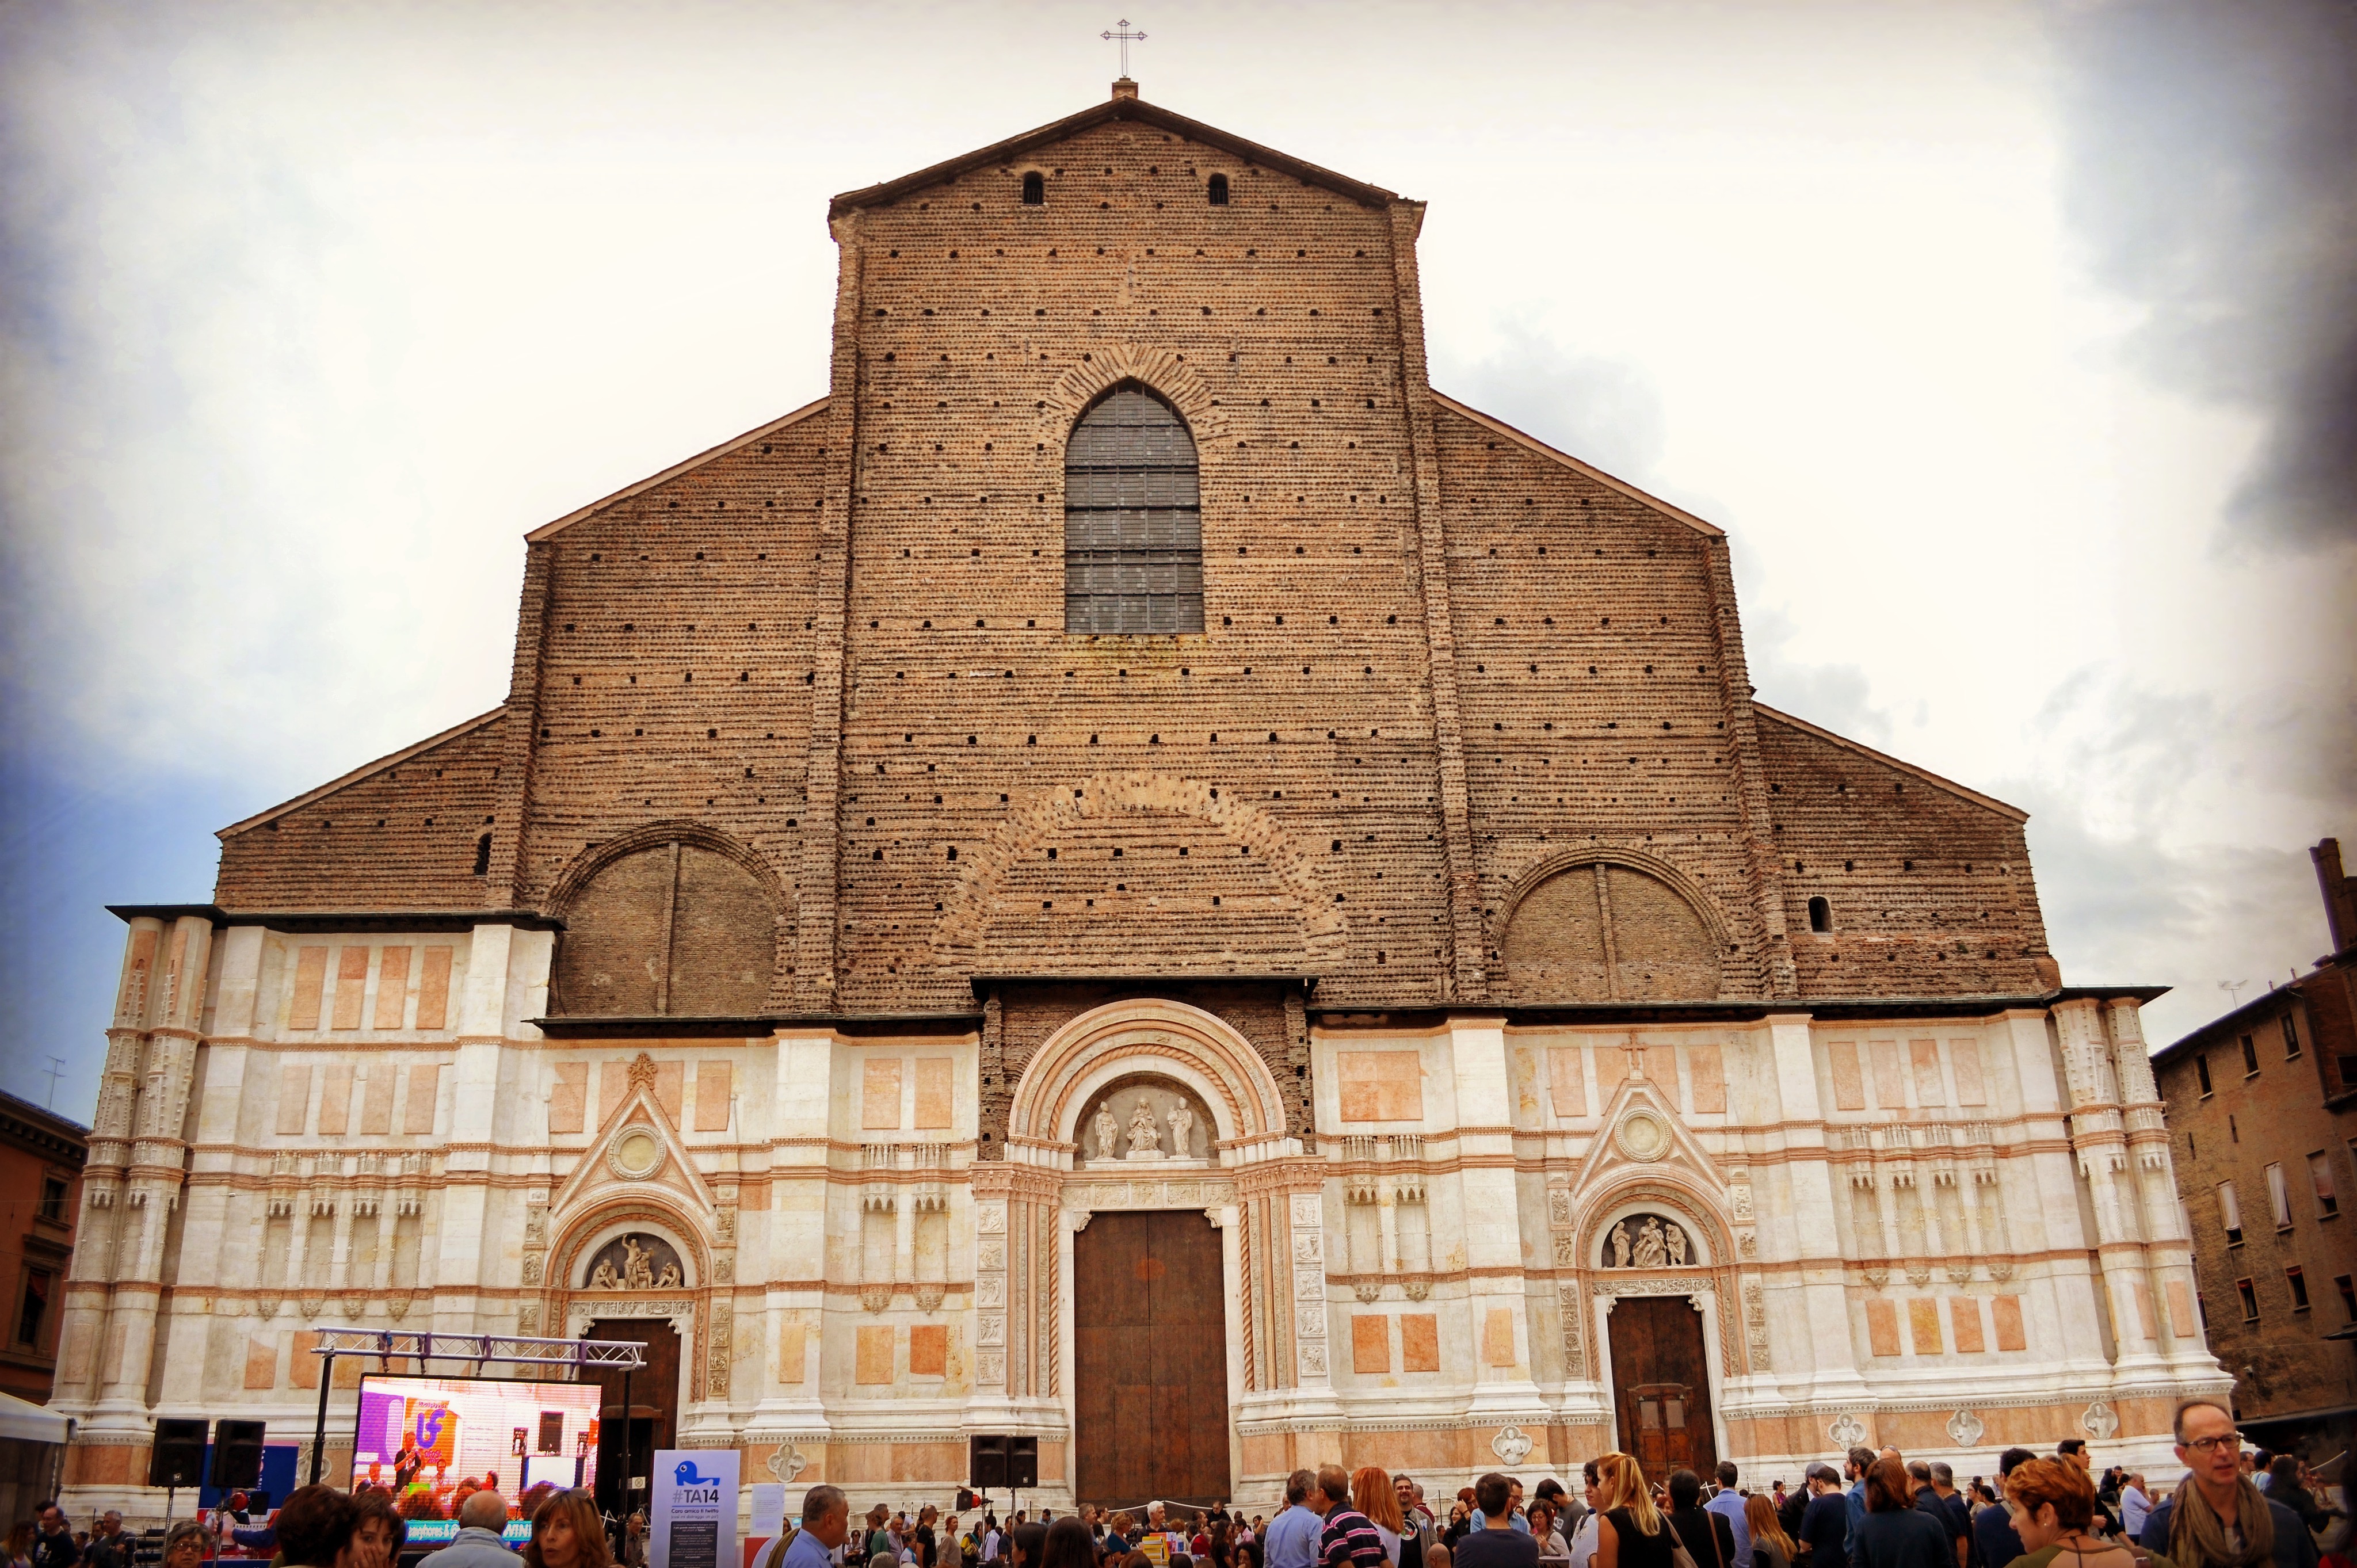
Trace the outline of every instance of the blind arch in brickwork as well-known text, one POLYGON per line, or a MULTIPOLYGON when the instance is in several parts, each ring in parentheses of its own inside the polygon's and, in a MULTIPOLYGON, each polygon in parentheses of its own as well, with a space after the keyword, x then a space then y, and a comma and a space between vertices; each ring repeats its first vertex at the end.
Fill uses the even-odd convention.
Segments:
POLYGON ((1708 900, 1678 871, 1652 856, 1634 852, 1588 849, 1551 858, 1527 873, 1497 922, 1497 948, 1506 990, 1524 1002, 1716 999, 1721 993, 1727 940, 1725 924, 1708 900))
MULTIPOLYGON (((1111 875, 1110 847, 1125 824, 1157 818, 1199 834, 1203 852, 1186 858, 1190 881, 1231 864, 1239 877, 1282 896, 1286 915, 1283 953, 1262 952, 1242 966, 1209 961, 1209 955, 1232 947, 1245 911, 1266 915, 1265 905, 1208 901, 1220 889, 1208 880, 1153 912, 1166 957, 1181 947, 1207 960, 1173 967, 1171 972, 1328 972, 1347 956, 1348 923, 1311 858, 1270 814, 1200 781, 1155 774, 1096 776, 1046 790, 1017 805, 985 843, 960 863, 959 881, 948 890, 931 942, 940 963, 970 972, 987 967, 1000 972, 1117 971, 1129 961, 1113 926, 1113 908, 1041 910, 1022 873, 1045 865, 1048 850, 1089 844, 1105 852, 1092 875, 1108 883, 1129 878, 1111 875), (1019 903, 1024 916, 1063 916, 1072 923, 1053 958, 1032 963, 993 942, 1019 903)), ((1164 869, 1182 864, 1173 855, 1164 869)))
POLYGON ((565 1016, 731 1016, 756 1014, 765 1006, 775 973, 780 900, 776 881, 756 854, 724 836, 690 824, 652 824, 604 846, 567 873, 551 897, 566 923, 558 945, 552 1010, 565 1016))

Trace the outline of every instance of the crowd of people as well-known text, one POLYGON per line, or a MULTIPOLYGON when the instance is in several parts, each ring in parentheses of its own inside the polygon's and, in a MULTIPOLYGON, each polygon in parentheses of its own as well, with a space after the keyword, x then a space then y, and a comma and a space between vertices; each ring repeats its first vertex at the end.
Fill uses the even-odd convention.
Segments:
MULTIPOLYGON (((2348 1568, 2349 1520, 2298 1457, 2247 1448, 2224 1406, 2193 1400, 2178 1409, 2173 1432, 2184 1473, 2161 1495, 2141 1475, 2113 1469, 2096 1477, 2083 1439, 2065 1439, 2050 1456, 2015 1446, 1999 1456, 1995 1477, 1971 1477, 1961 1489, 1949 1466, 1864 1447, 1808 1467, 1799 1485, 1745 1489, 1737 1466, 1721 1462, 1708 1481, 1690 1468, 1650 1478, 1631 1455, 1611 1452, 1583 1465, 1576 1495, 1550 1477, 1525 1498, 1522 1481, 1495 1472, 1458 1491, 1441 1518, 1412 1477, 1331 1466, 1293 1472, 1274 1518, 1155 1502, 1137 1509, 959 1519, 925 1507, 913 1517, 877 1505, 854 1524, 845 1493, 824 1484, 806 1494, 800 1523, 767 1545, 753 1568, 2348 1568)), ((173 1524, 162 1541, 163 1568, 192 1568, 240 1551, 284 1568, 398 1568, 413 1522, 422 1516, 384 1487, 366 1482, 350 1493, 320 1485, 300 1487, 267 1520, 253 1520, 240 1493, 204 1518, 173 1524)), ((488 1477, 456 1493, 456 1538, 434 1550, 432 1568, 645 1568, 644 1516, 616 1524, 582 1491, 538 1486, 512 1505, 488 1477), (511 1520, 529 1519, 531 1534, 519 1553, 503 1538, 511 1520)), ((11 1532, 1 1568, 135 1568, 133 1547, 113 1511, 81 1533, 54 1502, 11 1532)))
POLYGON ((2183 1474, 2159 1496, 2142 1476, 2115 1468, 2096 1476, 2084 1439, 2064 1439, 2050 1455, 2016 1446, 2001 1455, 1994 1477, 1972 1477, 1960 1487, 1950 1466, 1865 1447, 1810 1466, 1797 1484, 1745 1489, 1736 1465, 1720 1463, 1708 1480, 1689 1468, 1650 1478, 1632 1455, 1612 1453, 1584 1464, 1577 1495, 1548 1478, 1525 1496, 1522 1481, 1494 1472, 1458 1493, 1441 1518, 1414 1478, 1371 1467, 1296 1471, 1275 1518, 1155 1503, 1139 1511, 1085 1507, 1069 1517, 985 1514, 964 1524, 929 1507, 912 1518, 876 1506, 855 1527, 844 1492, 824 1485, 808 1494, 801 1530, 772 1544, 754 1568, 2348 1568, 2349 1520, 2298 1457, 2247 1448, 2225 1407, 2195 1400, 2178 1410, 2173 1429, 2183 1474))

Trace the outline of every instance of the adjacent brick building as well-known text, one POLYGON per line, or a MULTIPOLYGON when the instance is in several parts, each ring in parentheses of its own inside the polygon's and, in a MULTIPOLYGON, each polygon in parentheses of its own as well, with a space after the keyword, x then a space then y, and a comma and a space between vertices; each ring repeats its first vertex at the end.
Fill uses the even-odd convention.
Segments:
POLYGON ((2201 1342, 2136 987, 2065 988, 2048 950, 2018 810, 1754 701, 1722 531, 1429 387, 1415 249, 1424 205, 1142 102, 1125 81, 1106 104, 832 204, 842 262, 828 396, 532 532, 507 703, 226 831, 215 905, 121 910, 131 926, 93 1149, 92 1260, 75 1278, 64 1385, 87 1423, 78 1485, 127 1479, 154 1414, 238 1407, 307 1427, 314 1323, 574 1333, 618 1318, 654 1319, 680 1350, 666 1435, 744 1447, 748 1470, 944 1501, 971 1430, 1037 1435, 1044 1503, 1157 1493, 1268 1498, 1296 1463, 1347 1455, 1454 1486, 1501 1461, 1535 1477, 1615 1444, 1780 1467, 1871 1436, 1984 1471, 2003 1444, 2083 1434, 2157 1462, 2176 1397, 2222 1383, 2201 1342), (609 1285, 623 1261, 658 1243, 674 1284, 609 1285))
POLYGON ((50 1398, 87 1147, 87 1127, 5 1092, 0 1092, 0 1304, 6 1311, 5 1340, 0 1340, 0 1391, 38 1404, 50 1398))
POLYGON ((2348 1447, 2357 1429, 2357 886, 2343 869, 2339 841, 2327 838, 2313 849, 2332 950, 2296 980, 2253 999, 2157 1053, 2153 1064, 2166 1104, 2210 1346, 2232 1376, 2238 1421, 2255 1441, 2322 1459, 2348 1447))

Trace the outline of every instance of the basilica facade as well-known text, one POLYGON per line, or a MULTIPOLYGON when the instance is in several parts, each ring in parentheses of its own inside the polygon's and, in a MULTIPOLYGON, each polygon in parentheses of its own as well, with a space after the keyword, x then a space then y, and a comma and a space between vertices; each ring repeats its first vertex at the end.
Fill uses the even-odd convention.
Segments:
MULTIPOLYGON (((1430 387, 1415 258, 1424 205, 1146 103, 1127 81, 1085 113, 832 203, 841 267, 828 396, 531 532, 505 704, 226 829, 212 905, 131 908, 54 1398, 78 1423, 68 1497, 120 1500, 136 1488, 157 1416, 250 1414, 308 1441, 322 1326, 643 1340, 632 1443, 741 1448, 748 1477, 839 1483, 860 1503, 947 1501, 975 1433, 1035 1436, 1041 1502, 1275 1498, 1286 1471, 1329 1458, 1408 1472, 1438 1496, 1491 1467, 1537 1478, 1618 1447, 1656 1470, 1731 1457, 1761 1482, 1861 1441, 1987 1473, 2003 1445, 2088 1436, 2103 1463, 2159 1464, 2175 1401, 2227 1385, 2205 1348, 2136 988, 2066 986, 2047 950, 2018 810, 1755 701, 1722 531, 1430 387)), ((356 1396, 328 1389, 328 1468, 350 1459, 356 1396)))

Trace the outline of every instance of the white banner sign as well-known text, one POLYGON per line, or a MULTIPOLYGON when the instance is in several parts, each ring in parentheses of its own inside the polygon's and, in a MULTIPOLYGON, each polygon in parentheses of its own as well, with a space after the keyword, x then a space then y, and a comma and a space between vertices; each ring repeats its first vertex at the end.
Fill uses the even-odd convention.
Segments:
POLYGON ((654 1459, 649 1568, 739 1568, 736 1534, 738 1502, 738 1452, 732 1450, 657 1450, 654 1459))

